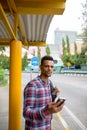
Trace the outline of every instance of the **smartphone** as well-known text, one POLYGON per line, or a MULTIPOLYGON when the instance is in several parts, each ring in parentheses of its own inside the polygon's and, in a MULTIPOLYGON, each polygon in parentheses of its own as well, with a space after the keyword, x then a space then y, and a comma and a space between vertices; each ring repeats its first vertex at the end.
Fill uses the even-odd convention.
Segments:
POLYGON ((61 99, 60 98, 58 95, 55 99, 55 102, 59 102, 57 101, 61 99))
POLYGON ((57 96, 55 100, 55 102, 57 102, 61 100, 62 100, 58 105, 57 107, 61 105, 65 102, 66 99, 63 97, 61 97, 57 96))

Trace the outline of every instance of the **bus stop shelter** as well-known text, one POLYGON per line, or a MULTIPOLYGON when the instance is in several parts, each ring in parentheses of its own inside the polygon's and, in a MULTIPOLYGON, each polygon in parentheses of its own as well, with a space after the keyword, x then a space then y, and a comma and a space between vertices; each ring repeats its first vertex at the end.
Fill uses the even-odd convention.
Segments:
POLYGON ((22 49, 23 47, 27 49, 30 46, 45 46, 46 44, 46 39, 48 30, 52 19, 54 15, 62 15, 65 9, 65 6, 66 0, 21 0, 0 0, 0 46, 9 46, 10 50, 10 64, 9 89, 9 126, 8 130, 21 130, 21 95, 22 91, 21 84, 21 74, 22 72, 21 67, 22 61, 21 63, 22 55, 22 49))

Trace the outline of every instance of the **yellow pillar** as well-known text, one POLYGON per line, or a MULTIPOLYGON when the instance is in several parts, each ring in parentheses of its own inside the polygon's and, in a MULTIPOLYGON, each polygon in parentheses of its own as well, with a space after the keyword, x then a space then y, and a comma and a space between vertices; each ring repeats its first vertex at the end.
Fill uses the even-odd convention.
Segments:
POLYGON ((10 49, 10 79, 9 94, 9 130, 21 130, 21 87, 22 89, 21 80, 21 57, 22 45, 20 41, 15 40, 11 42, 10 49))

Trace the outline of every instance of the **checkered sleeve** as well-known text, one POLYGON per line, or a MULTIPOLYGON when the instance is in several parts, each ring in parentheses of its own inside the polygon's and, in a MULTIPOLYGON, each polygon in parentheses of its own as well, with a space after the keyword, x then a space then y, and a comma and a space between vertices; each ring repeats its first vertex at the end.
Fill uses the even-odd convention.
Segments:
MULTIPOLYGON (((43 105, 42 107, 35 107, 40 105, 39 104, 36 99, 37 99, 37 95, 36 88, 37 90, 35 83, 31 82, 33 83, 29 83, 24 90, 24 102, 23 115, 25 119, 26 117, 26 119, 34 122, 41 121, 44 119, 48 118, 50 114, 46 107, 46 106, 43 105)), ((45 100, 45 97, 44 97, 40 99, 40 102, 44 102, 43 99, 45 100)), ((43 91, 38 92, 41 94, 42 92, 43 91)))

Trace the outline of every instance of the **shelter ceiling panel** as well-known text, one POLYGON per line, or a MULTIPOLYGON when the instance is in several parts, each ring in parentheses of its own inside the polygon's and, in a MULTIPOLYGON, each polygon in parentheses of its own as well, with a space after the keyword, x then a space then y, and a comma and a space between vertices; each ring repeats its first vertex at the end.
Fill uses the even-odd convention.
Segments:
POLYGON ((28 15, 26 16, 24 15, 19 16, 21 17, 22 22, 25 29, 26 34, 28 42, 29 41, 36 41, 41 42, 42 41, 46 41, 47 33, 48 29, 50 25, 50 23, 52 19, 53 16, 51 15, 28 15))
POLYGON ((62 15, 64 11, 65 7, 66 0, 30 0, 0 0, 0 44, 2 39, 4 44, 6 39, 6 44, 8 44, 7 42, 11 41, 13 39, 17 39, 22 41, 23 45, 27 46, 28 45, 45 45, 47 34, 50 24, 52 19, 55 14, 60 15, 62 15))
MULTIPOLYGON (((0 38, 11 38, 11 37, 7 28, 7 26, 6 26, 7 24, 4 24, 6 22, 3 20, 2 17, 0 17, 0 38)), ((8 21, 10 23, 11 28, 13 29, 13 21, 14 21, 14 19, 13 16, 8 14, 6 16, 7 16, 8 21)), ((0 16, 1 16, 1 15, 0 16)))

